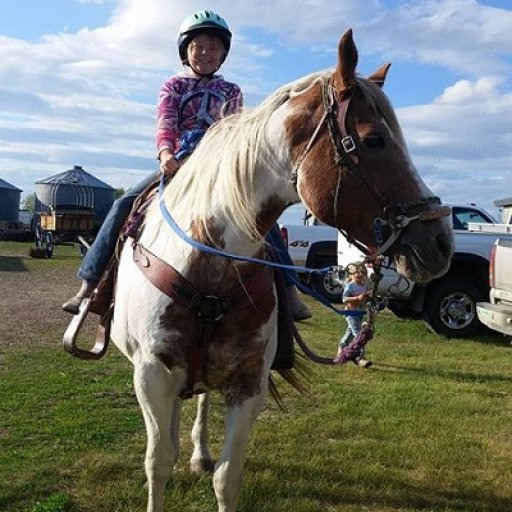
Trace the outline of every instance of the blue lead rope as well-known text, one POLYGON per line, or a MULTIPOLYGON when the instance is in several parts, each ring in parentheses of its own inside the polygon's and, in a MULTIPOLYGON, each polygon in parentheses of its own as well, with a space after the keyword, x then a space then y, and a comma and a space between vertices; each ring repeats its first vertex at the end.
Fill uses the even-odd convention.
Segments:
MULTIPOLYGON (((171 228, 179 237, 197 250, 236 261, 240 261, 256 263, 283 270, 300 271, 312 274, 324 275, 332 271, 332 267, 327 267, 320 269, 289 265, 278 263, 274 261, 264 260, 247 256, 238 255, 215 248, 201 243, 188 236, 176 222, 166 207, 163 194, 165 183, 165 178, 162 174, 159 185, 159 205, 162 216, 171 228)), ((304 285, 292 276, 290 276, 295 285, 303 292, 317 300, 330 309, 341 315, 348 316, 362 316, 366 312, 355 310, 342 310, 335 307, 324 297, 314 290, 304 285)))

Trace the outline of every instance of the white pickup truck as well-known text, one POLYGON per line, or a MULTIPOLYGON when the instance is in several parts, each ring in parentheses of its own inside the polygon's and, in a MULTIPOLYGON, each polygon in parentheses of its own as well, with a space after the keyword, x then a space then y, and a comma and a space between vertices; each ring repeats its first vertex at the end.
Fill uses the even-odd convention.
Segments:
MULTIPOLYGON (((295 211, 297 215, 302 215, 302 224, 280 223, 281 233, 287 246, 291 258, 297 267, 318 268, 323 268, 331 266, 337 266, 337 253, 338 233, 337 229, 324 224, 303 209, 295 211)), ((343 286, 333 280, 328 276, 313 275, 302 272, 298 268, 298 275, 303 281, 332 302, 340 302, 343 286)))
MULTIPOLYGON (((380 281, 379 294, 388 298, 389 308, 398 316, 404 318, 423 318, 432 331, 451 337, 468 337, 480 326, 476 311, 476 303, 485 300, 489 295, 488 267, 492 248, 497 235, 496 220, 486 211, 472 204, 466 205, 451 205, 455 244, 455 251, 449 271, 443 276, 425 285, 419 285, 399 275, 391 268, 383 268, 384 278, 380 281), (491 230, 483 230, 484 224, 491 230)), ((290 254, 295 264, 318 268, 337 264, 344 267, 363 258, 361 252, 334 229, 323 225, 313 218, 309 218, 301 225, 283 224, 281 228, 287 242, 290 254)), ((343 286, 327 277, 312 276, 310 284, 318 291, 332 301, 340 301, 343 286)))
MULTIPOLYGON (((495 242, 490 262, 489 276, 491 289, 490 292, 490 302, 481 302, 477 303, 477 312, 479 320, 485 325, 492 329, 512 337, 512 239, 502 238, 498 238, 495 242)), ((512 225, 508 225, 511 229, 512 234, 512 225)))

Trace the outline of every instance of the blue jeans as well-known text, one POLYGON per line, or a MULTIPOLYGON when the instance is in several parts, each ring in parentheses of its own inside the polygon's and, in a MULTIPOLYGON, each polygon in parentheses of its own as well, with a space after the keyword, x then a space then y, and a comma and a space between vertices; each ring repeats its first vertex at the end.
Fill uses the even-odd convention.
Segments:
MULTIPOLYGON (((358 335, 362 328, 363 316, 346 316, 345 318, 347 322, 347 329, 342 337, 339 342, 339 347, 343 348, 347 347, 354 338, 358 335)), ((357 357, 364 357, 364 347, 362 347, 357 357)))
POLYGON ((87 281, 95 284, 99 281, 109 262, 114 252, 119 234, 122 227, 132 208, 134 202, 138 195, 144 191, 159 175, 159 171, 142 180, 131 188, 122 196, 114 202, 101 227, 91 247, 87 252, 78 271, 77 275, 81 278, 87 281))
MULTIPOLYGON (((275 223, 265 237, 267 242, 272 248, 277 260, 279 263, 293 266, 294 265, 288 252, 288 250, 281 235, 278 224, 275 223)), ((299 280, 295 270, 288 270, 280 269, 284 279, 286 287, 294 285, 294 279, 299 280)))

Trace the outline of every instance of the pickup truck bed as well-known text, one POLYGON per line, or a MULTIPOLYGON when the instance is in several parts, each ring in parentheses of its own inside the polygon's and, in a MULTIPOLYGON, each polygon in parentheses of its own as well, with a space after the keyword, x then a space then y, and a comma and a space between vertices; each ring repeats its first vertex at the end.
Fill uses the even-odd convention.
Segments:
POLYGON ((485 325, 494 330, 507 335, 512 336, 512 239, 499 238, 495 241, 490 267, 490 281, 491 285, 490 296, 490 302, 479 302, 477 305, 477 312, 479 320, 485 325))

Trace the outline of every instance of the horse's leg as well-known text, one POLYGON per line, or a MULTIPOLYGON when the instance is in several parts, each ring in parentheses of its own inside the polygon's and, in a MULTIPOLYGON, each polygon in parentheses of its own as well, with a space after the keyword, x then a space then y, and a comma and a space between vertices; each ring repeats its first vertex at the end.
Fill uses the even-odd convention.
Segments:
POLYGON ((164 365, 157 360, 152 361, 135 361, 134 376, 134 386, 137 398, 142 410, 147 432, 147 444, 145 462, 145 466, 148 484, 148 499, 147 512, 163 512, 165 486, 171 475, 178 448, 173 445, 171 433, 171 408, 176 395, 177 379, 164 365))
POLYGON ((262 382, 260 394, 244 401, 243 403, 228 407, 226 418, 226 429, 223 449, 215 468, 213 483, 218 504, 218 512, 231 512, 235 511, 241 488, 245 451, 251 428, 263 406, 268 386, 268 372, 266 372, 262 382))
POLYGON ((190 463, 192 473, 200 473, 213 471, 214 467, 214 463, 211 456, 209 448, 208 423, 209 403, 209 393, 204 393, 198 396, 197 412, 191 435, 194 448, 190 463))
POLYGON ((177 462, 179 458, 180 447, 179 434, 179 430, 181 417, 182 403, 182 398, 175 397, 172 403, 171 409, 170 426, 171 444, 174 448, 172 463, 174 467, 177 462))

